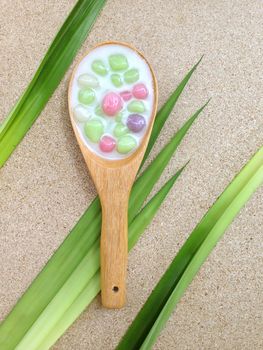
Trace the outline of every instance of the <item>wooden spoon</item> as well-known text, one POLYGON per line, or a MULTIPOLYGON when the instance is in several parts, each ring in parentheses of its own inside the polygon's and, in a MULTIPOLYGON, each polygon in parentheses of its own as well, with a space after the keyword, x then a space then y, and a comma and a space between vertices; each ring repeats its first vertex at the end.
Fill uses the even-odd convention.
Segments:
POLYGON ((126 301, 126 278, 128 247, 128 204, 130 192, 147 146, 151 132, 156 112, 157 104, 157 84, 155 76, 151 67, 143 55, 136 49, 128 44, 120 42, 105 42, 98 45, 86 54, 82 59, 73 72, 69 87, 69 92, 68 96, 70 117, 75 134, 86 163, 95 185, 100 198, 102 209, 102 223, 100 248, 101 256, 101 293, 103 306, 110 308, 119 308, 123 307, 126 301), (131 49, 142 59, 149 69, 151 77, 152 99, 151 114, 148 120, 145 133, 141 142, 137 149, 132 153, 121 159, 106 159, 92 150, 87 144, 84 139, 80 129, 77 125, 74 116, 72 95, 75 76, 79 66, 83 59, 97 48, 108 45, 119 45, 131 49))

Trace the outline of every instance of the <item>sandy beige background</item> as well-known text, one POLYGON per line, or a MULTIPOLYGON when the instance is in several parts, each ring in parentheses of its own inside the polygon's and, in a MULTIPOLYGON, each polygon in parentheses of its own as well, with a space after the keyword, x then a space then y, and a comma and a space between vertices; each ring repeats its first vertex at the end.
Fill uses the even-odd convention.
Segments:
MULTIPOLYGON (((127 307, 119 312, 102 309, 98 298, 55 346, 55 350, 113 349, 185 239, 224 188, 262 143, 263 135, 262 112, 262 46, 263 12, 261 0, 211 0, 187 1, 135 0, 131 1, 109 0, 78 57, 97 42, 113 39, 131 42, 146 54, 155 69, 159 83, 161 105, 189 68, 205 53, 204 60, 185 91, 167 124, 154 150, 153 156, 193 112, 211 96, 212 101, 183 142, 157 187, 187 161, 191 161, 184 174, 176 184, 155 219, 129 257, 128 289, 129 295, 127 307)), ((0 172, 0 314, 2 319, 65 237, 96 194, 74 138, 68 115, 66 95, 72 66, 42 114, 6 165, 0 172)), ((155 345, 154 350, 217 349, 263 349, 262 320, 263 254, 262 249, 263 206, 261 189, 252 198, 226 233, 184 296, 155 345)), ((52 39, 76 1, 57 1, 1 0, 0 35, 0 119, 6 115, 30 80, 52 39)))

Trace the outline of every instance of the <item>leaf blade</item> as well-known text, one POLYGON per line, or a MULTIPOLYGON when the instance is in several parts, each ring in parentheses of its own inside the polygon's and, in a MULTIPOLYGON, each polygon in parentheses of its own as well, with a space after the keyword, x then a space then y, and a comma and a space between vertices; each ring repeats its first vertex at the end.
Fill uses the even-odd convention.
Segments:
POLYGON ((104 5, 106 0, 79 0, 69 15, 56 36, 29 85, 0 127, 0 168, 3 166, 16 147, 25 135, 39 115, 61 80, 91 28, 96 18, 104 5))
POLYGON ((201 62, 203 58, 203 55, 198 61, 190 70, 184 77, 177 87, 172 93, 165 104, 163 105, 156 116, 156 119, 153 127, 148 145, 143 159, 142 163, 143 165, 157 139, 167 119, 166 115, 170 115, 175 105, 182 93, 188 82, 197 68, 201 62))
POLYGON ((150 349, 181 296, 211 251, 213 247, 223 234, 225 230, 230 224, 234 220, 235 216, 254 192, 263 182, 263 146, 261 148, 234 179, 203 218, 193 231, 153 291, 119 344, 117 349, 120 350, 150 349), (232 206, 235 208, 228 213, 226 209, 232 206))
MULTIPOLYGON (((70 324, 74 321, 71 314, 78 316, 75 309, 75 305, 82 306, 81 312, 89 305, 78 299, 82 297, 86 302, 88 297, 89 304, 92 300, 92 296, 95 297, 100 288, 96 277, 99 272, 100 263, 99 254, 99 237, 95 244, 81 263, 52 300, 38 318, 34 324, 16 346, 16 350, 38 350, 50 341, 49 333, 56 334, 56 339, 61 335, 60 331, 61 327, 70 324), (57 323, 59 332, 55 330, 57 323), (90 283, 94 280, 95 286, 90 283)), ((151 221, 174 184, 183 171, 184 167, 168 180, 134 219, 129 228, 129 248, 131 249, 135 242, 140 236, 151 221)), ((52 342, 55 340, 52 337, 52 342)))
MULTIPOLYGON (((134 185, 134 192, 131 193, 130 200, 130 207, 139 209, 150 192, 153 186, 159 179, 163 171, 167 165, 176 150, 195 121, 208 104, 210 100, 208 100, 205 104, 196 111, 184 124, 175 134, 166 145, 142 174, 136 181, 134 185), (143 192, 138 190, 141 188, 144 188, 143 192)), ((130 213, 134 214, 133 210, 128 212, 130 217, 130 213)))

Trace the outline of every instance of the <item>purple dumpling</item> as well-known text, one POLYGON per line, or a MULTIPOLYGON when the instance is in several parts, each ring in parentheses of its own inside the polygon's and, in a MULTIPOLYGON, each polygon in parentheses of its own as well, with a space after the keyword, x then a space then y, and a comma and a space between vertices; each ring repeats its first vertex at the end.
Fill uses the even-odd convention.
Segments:
POLYGON ((128 116, 127 122, 127 126, 132 132, 137 133, 139 132, 145 127, 146 123, 145 119, 142 115, 136 114, 132 114, 128 116))

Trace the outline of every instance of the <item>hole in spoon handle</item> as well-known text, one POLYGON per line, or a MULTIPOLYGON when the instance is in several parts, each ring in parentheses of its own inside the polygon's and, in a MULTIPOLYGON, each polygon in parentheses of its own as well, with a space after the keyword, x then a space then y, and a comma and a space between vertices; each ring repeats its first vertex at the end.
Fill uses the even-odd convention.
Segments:
POLYGON ((108 308, 120 308, 124 306, 126 301, 126 274, 127 266, 128 244, 128 239, 127 235, 128 227, 127 221, 128 199, 123 200, 123 196, 119 196, 115 193, 111 198, 110 203, 105 203, 105 197, 102 207, 102 220, 101 243, 100 247, 101 253, 101 289, 102 305, 108 308))

